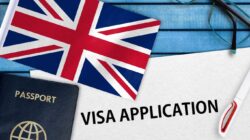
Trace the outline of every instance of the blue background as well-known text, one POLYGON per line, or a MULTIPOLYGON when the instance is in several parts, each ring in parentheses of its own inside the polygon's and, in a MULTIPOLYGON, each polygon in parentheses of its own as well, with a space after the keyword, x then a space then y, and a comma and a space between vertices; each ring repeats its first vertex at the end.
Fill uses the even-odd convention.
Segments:
MULTIPOLYGON (((211 0, 196 0, 194 4, 184 5, 178 3, 173 0, 103 0, 103 1, 122 8, 138 13, 158 19, 162 21, 161 25, 161 29, 157 37, 154 47, 153 51, 153 55, 173 55, 187 53, 201 52, 230 49, 230 46, 223 41, 219 39, 215 35, 213 31, 209 28, 208 21, 208 17, 210 9, 212 5, 211 0)), ((215 22, 215 26, 217 30, 219 30, 222 35, 229 40, 231 37, 230 24, 223 14, 219 13, 214 17, 215 22)), ((250 15, 250 0, 232 0, 247 13, 250 15)), ((238 37, 239 41, 250 33, 250 29, 240 23, 239 26, 238 37)), ((8 0, 0 0, 0 24, 2 20, 6 9, 8 5, 8 0)), ((250 48, 250 37, 242 45, 250 48)))

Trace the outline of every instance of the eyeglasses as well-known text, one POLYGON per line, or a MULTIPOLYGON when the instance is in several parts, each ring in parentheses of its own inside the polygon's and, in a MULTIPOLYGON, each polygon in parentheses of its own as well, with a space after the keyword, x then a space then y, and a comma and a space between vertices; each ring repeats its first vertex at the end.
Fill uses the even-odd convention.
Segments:
MULTIPOLYGON (((250 46, 250 44, 243 44, 249 39, 250 39, 250 31, 247 29, 249 28, 250 29, 250 15, 246 13, 243 9, 229 0, 212 0, 212 5, 213 3, 211 10, 209 14, 208 22, 210 27, 218 38, 222 40, 225 44, 230 46, 233 53, 237 53, 236 52, 237 47, 243 47, 250 46), (232 23, 230 28, 233 28, 228 32, 232 32, 232 37, 227 34, 225 36, 225 32, 221 32, 217 30, 221 25, 218 24, 218 22, 223 24, 226 23, 232 23), (240 24, 240 28, 244 28, 242 31, 249 31, 249 32, 240 32, 242 33, 238 34, 239 29, 238 20, 245 25, 240 24), (219 15, 227 15, 224 17, 220 17, 218 18, 219 15), (220 21, 217 20, 219 19, 220 21)), ((177 2, 185 4, 189 3, 193 3, 195 0, 188 1, 184 2, 180 0, 176 0, 177 2)))

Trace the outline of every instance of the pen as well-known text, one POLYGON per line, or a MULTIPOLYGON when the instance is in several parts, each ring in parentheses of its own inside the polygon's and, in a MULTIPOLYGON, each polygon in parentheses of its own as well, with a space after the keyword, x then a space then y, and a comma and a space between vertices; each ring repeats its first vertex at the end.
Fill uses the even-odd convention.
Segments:
POLYGON ((243 102, 247 96, 248 92, 249 94, 250 86, 250 71, 249 71, 241 86, 232 103, 227 107, 222 116, 219 123, 219 133, 222 137, 226 136, 227 133, 240 108, 243 102))

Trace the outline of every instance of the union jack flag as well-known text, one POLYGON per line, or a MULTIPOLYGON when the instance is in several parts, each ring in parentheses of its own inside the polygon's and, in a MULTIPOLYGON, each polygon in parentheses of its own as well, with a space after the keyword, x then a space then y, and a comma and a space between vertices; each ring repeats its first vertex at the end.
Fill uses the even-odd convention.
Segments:
POLYGON ((139 89, 152 48, 154 41, 160 25, 160 21, 137 14, 104 3, 97 0, 18 0, 14 13, 10 20, 11 21, 5 35, 3 35, 2 44, 0 50, 0 57, 15 61, 62 77, 118 96, 135 100, 139 89))

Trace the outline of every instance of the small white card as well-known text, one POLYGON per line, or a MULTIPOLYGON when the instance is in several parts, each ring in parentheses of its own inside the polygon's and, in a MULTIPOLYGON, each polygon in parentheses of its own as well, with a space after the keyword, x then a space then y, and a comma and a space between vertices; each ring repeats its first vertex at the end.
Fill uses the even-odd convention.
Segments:
MULTIPOLYGON (((250 49, 240 49, 235 56, 230 55, 228 51, 206 53, 178 56, 154 58, 151 59, 140 92, 141 93, 136 101, 132 101, 120 98, 107 94, 101 94, 101 91, 84 86, 81 86, 81 91, 76 114, 72 140, 94 140, 98 139, 107 140, 164 140, 168 139, 173 140, 178 140, 182 139, 189 140, 217 140, 222 139, 219 135, 218 130, 219 120, 223 112, 233 99, 250 67, 250 49)), ((245 101, 228 134, 223 140, 233 140, 246 139, 250 137, 250 108, 250 96, 245 101)), ((59 78, 37 71, 32 71, 30 76, 38 78, 60 80, 59 78)))

